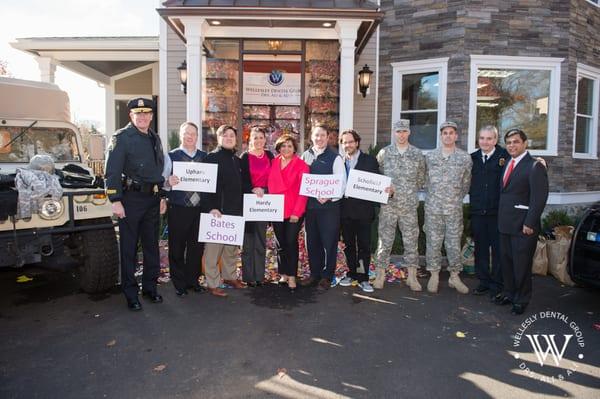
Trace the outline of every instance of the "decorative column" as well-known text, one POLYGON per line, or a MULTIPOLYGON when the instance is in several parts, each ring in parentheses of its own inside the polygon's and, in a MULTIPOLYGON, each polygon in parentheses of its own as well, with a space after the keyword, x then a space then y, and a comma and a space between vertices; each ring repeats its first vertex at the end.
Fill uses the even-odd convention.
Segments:
POLYGON ((36 57, 40 71, 40 81, 50 83, 55 83, 55 78, 56 66, 55 62, 52 58, 48 57, 36 57))
POLYGON ((198 142, 202 144, 202 117, 203 113, 202 94, 202 50, 203 36, 207 29, 208 25, 205 19, 200 17, 186 17, 181 19, 185 27, 185 33, 187 44, 186 62, 187 64, 187 120, 197 124, 200 128, 198 142))
POLYGON ((115 109, 116 106, 114 98, 115 94, 114 84, 114 80, 112 77, 109 84, 104 84, 105 96, 105 135, 107 139, 107 143, 109 142, 111 137, 116 130, 116 123, 115 118, 116 114, 115 109))
POLYGON ((357 31, 361 23, 359 20, 338 20, 335 28, 339 38, 340 46, 340 78, 339 117, 339 132, 353 128, 353 107, 354 103, 355 67, 354 56, 355 58, 355 43, 357 36, 357 31))

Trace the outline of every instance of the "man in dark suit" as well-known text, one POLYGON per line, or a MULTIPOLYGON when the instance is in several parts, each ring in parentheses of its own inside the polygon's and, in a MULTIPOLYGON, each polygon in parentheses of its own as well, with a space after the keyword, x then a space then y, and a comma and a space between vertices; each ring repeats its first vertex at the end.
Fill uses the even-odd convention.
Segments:
MULTIPOLYGON (((370 261, 371 225, 374 219, 376 203, 361 199, 344 197, 341 204, 341 224, 343 239, 345 246, 344 251, 350 271, 346 277, 339 282, 341 286, 351 286, 353 279, 357 281, 360 288, 365 292, 373 292, 373 288, 369 282, 368 276, 370 261), (359 273, 359 264, 362 264, 362 269, 359 273)), ((359 148, 361 139, 360 135, 355 130, 345 130, 340 137, 340 143, 344 152, 345 169, 348 176, 351 169, 374 173, 379 173, 379 166, 377 160, 372 156, 361 152, 359 148)))
POLYGON ((532 158, 527 151, 527 136, 521 129, 511 129, 505 135, 506 148, 511 157, 510 161, 506 163, 503 173, 499 202, 498 217, 498 226, 500 234, 500 247, 504 292, 495 297, 494 302, 500 305, 512 303, 511 314, 516 315, 522 314, 530 301, 532 288, 531 275, 532 262, 537 243, 537 237, 541 229, 540 219, 548 197, 548 179, 546 169, 541 162, 532 158))
POLYGON ((471 154, 472 164, 471 184, 469 194, 470 200, 471 230, 475 246, 474 258, 475 262, 475 272, 479 282, 478 287, 473 290, 473 295, 482 295, 489 292, 491 298, 502 292, 502 272, 500 264, 498 223, 498 206, 502 177, 505 163, 511 158, 506 150, 498 145, 498 132, 496 127, 489 125, 481 128, 478 134, 479 149, 471 154), (490 249, 492 257, 490 268, 490 249))

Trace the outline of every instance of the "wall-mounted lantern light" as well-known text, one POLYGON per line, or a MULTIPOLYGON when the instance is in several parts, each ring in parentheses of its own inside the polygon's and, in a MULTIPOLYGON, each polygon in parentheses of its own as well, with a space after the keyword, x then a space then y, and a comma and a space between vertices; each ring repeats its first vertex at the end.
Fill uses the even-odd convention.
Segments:
POLYGON ((177 67, 181 84, 181 88, 185 95, 186 93, 187 95, 187 64, 185 59, 181 64, 181 65, 177 67))
POLYGON ((373 73, 369 68, 367 64, 365 64, 365 65, 362 69, 358 74, 359 88, 359 90, 364 98, 370 85, 371 76, 373 73))

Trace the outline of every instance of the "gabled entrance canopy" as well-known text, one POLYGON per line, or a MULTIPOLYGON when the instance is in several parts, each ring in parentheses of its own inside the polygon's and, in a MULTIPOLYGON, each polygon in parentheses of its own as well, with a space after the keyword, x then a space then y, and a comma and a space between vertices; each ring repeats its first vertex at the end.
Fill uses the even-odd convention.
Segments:
POLYGON ((187 79, 187 119, 201 125, 203 112, 202 95, 202 59, 204 40, 209 38, 338 40, 340 44, 340 54, 339 131, 353 128, 354 87, 355 83, 355 62, 356 58, 384 16, 375 2, 360 0, 226 0, 167 0, 157 11, 168 24, 186 44, 187 79))

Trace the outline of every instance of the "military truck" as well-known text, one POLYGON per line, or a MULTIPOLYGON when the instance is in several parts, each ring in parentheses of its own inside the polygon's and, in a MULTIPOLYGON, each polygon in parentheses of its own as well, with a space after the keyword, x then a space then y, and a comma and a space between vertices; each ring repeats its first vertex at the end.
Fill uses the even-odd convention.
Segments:
POLYGON ((0 233, 0 268, 24 268, 33 265, 47 270, 64 271, 73 270, 79 279, 81 288, 88 293, 102 292, 116 285, 119 265, 119 253, 110 204, 104 191, 101 178, 94 176, 83 160, 82 142, 78 128, 70 121, 69 96, 53 84, 6 78, 0 78, 0 200, 0 233), (41 198, 38 211, 23 219, 13 214, 11 198, 18 200, 18 191, 14 184, 14 179, 18 169, 27 168, 32 157, 38 154, 44 154, 52 157, 56 172, 61 177, 62 197, 58 200, 50 198, 41 198))

